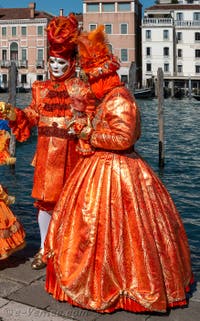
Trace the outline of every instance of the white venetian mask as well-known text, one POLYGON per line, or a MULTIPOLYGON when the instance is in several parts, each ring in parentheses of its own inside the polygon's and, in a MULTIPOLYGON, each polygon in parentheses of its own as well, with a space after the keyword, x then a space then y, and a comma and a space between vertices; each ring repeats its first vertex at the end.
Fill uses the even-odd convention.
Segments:
POLYGON ((49 64, 51 72, 54 77, 60 77, 64 74, 66 70, 69 65, 69 61, 66 60, 62 58, 50 56, 49 60, 49 64))

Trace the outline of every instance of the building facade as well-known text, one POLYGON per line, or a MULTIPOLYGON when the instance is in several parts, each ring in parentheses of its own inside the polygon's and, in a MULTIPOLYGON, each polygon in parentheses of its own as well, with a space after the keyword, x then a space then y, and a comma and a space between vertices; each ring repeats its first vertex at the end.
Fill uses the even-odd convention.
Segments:
POLYGON ((142 36, 143 86, 150 85, 156 80, 158 68, 162 68, 164 75, 164 81, 165 87, 169 87, 173 95, 175 88, 181 88, 187 92, 188 90, 199 91, 200 85, 200 1, 179 1, 179 3, 171 4, 171 1, 161 0, 159 4, 153 6, 146 9, 142 23, 142 36))
POLYGON ((86 31, 90 31, 96 29, 100 24, 105 26, 105 31, 107 34, 110 47, 114 55, 115 55, 121 60, 121 66, 119 73, 121 80, 130 85, 131 78, 134 83, 130 87, 138 86, 141 82, 141 23, 142 7, 141 3, 137 0, 83 0, 83 26, 86 31), (132 68, 133 64, 135 68, 132 68))
POLYGON ((50 19, 54 16, 45 12, 36 11, 35 3, 29 3, 29 8, 19 8, 11 9, 5 8, 0 8, 0 88, 7 88, 8 84, 9 68, 12 61, 14 61, 18 70, 18 87, 26 88, 30 88, 32 83, 36 80, 44 80, 47 76, 47 67, 48 53, 47 36, 45 30, 50 19))

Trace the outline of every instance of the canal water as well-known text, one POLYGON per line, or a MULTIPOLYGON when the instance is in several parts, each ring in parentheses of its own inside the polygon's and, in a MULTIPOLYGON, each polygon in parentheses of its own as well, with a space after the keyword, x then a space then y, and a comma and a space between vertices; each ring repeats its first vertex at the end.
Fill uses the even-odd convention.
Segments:
MULTIPOLYGON (((144 159, 148 162, 164 183, 173 198, 183 220, 188 237, 191 251, 193 270, 197 280, 200 280, 200 132, 199 128, 200 114, 200 102, 188 99, 180 100, 166 99, 164 102, 164 119, 165 125, 164 129, 165 143, 165 165, 163 170, 159 169, 158 162, 158 130, 157 99, 151 100, 137 100, 141 112, 142 126, 142 135, 139 141, 136 145, 136 149, 144 159)), ((31 197, 31 191, 33 175, 33 169, 30 164, 34 154, 37 138, 34 131, 32 136, 27 142, 21 143, 17 143, 16 152, 17 162, 14 170, 4 166, 0 166, 0 183, 5 185, 8 189, 9 193, 16 196, 16 201, 12 208, 13 212, 18 216, 26 229, 27 237, 27 243, 37 250, 40 243, 39 232, 37 222, 37 213, 33 205, 33 200, 31 197)), ((17 94, 17 106, 22 108, 28 105, 31 99, 31 94, 17 94)), ((0 94, 0 100, 7 101, 6 94, 0 94)))

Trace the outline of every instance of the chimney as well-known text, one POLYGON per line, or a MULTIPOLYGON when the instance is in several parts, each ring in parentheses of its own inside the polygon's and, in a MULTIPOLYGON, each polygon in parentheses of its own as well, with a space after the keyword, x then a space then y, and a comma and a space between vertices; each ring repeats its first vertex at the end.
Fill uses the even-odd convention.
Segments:
POLYGON ((34 2, 30 2, 32 3, 29 3, 30 14, 30 18, 33 19, 35 16, 35 11, 36 3, 34 2))
POLYGON ((60 9, 59 14, 60 16, 64 16, 63 15, 64 10, 62 9, 60 9))

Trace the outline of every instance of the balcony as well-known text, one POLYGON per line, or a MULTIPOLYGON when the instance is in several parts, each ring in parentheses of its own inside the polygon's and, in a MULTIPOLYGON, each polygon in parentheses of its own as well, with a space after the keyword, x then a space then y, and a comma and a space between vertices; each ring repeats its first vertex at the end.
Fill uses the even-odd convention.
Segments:
POLYGON ((3 68, 9 68, 10 64, 10 61, 8 60, 1 60, 0 63, 0 67, 3 68))
POLYGON ((191 27, 200 29, 200 20, 174 20, 171 18, 144 18, 142 22, 142 26, 144 27, 159 26, 174 26, 177 28, 191 28, 191 27))
POLYGON ((44 69, 44 60, 37 60, 36 63, 36 68, 40 69, 44 69))
POLYGON ((195 27, 199 29, 200 27, 200 20, 175 20, 174 23, 175 26, 177 27, 184 28, 182 27, 186 28, 190 28, 193 27, 193 28, 195 27))
POLYGON ((171 18, 144 18, 142 24, 144 26, 173 26, 173 19, 171 18))
POLYGON ((18 63, 18 68, 27 68, 28 66, 28 61, 26 60, 20 60, 18 63))
POLYGON ((0 63, 0 67, 3 68, 9 68, 11 66, 11 62, 14 62, 17 68, 19 68, 20 62, 17 60, 1 60, 0 63))

